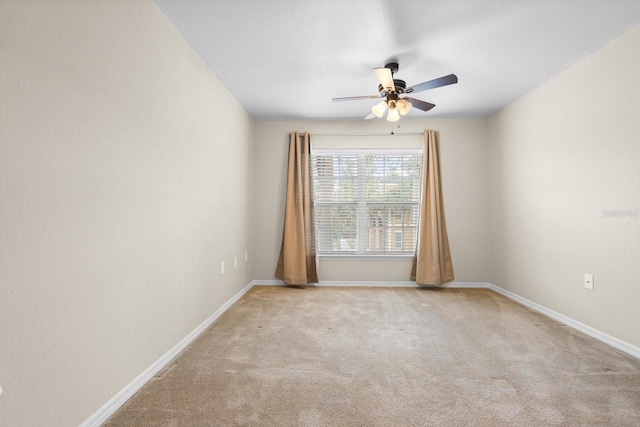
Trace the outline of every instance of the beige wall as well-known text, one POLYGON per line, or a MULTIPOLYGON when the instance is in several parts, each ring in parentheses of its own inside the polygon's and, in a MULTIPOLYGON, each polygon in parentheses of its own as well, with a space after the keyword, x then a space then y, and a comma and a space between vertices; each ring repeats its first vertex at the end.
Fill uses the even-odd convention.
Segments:
POLYGON ((640 345, 640 191, 640 29, 637 28, 546 82, 490 119, 490 159, 491 281, 499 286, 636 346, 640 345), (591 292, 583 287, 584 273, 595 274, 595 289, 591 292), (626 216, 606 217, 602 211, 627 211, 626 216))
MULTIPOLYGON (((484 281, 488 279, 488 215, 486 176, 487 122, 483 119, 412 119, 404 118, 400 121, 401 129, 395 133, 410 132, 422 132, 426 127, 441 131, 444 192, 448 229, 455 271, 456 281, 484 281)), ((288 121, 256 122, 255 130, 254 231, 254 251, 258 256, 255 261, 255 279, 272 280, 281 244, 285 194, 288 135, 291 130, 308 131, 312 134, 361 133, 390 133, 390 124, 384 120, 370 121, 359 120, 355 121, 288 121)), ((398 261, 392 260, 366 261, 321 260, 319 274, 321 281, 408 281, 411 268, 411 260, 398 261)))
POLYGON ((151 1, 0 1, 0 369, 0 426, 71 426, 80 424, 252 280, 251 263, 244 264, 244 253, 250 246, 250 174, 253 122, 151 1), (227 262, 227 275, 220 275, 221 260, 227 262), (239 256, 239 268, 233 269, 233 256, 239 256))

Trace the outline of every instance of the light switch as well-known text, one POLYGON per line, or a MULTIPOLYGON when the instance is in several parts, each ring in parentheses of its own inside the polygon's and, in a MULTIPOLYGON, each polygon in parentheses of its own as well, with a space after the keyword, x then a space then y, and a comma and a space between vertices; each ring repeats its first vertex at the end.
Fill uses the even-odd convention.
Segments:
POLYGON ((225 264, 223 260, 221 263, 221 274, 224 274, 225 270, 225 264))

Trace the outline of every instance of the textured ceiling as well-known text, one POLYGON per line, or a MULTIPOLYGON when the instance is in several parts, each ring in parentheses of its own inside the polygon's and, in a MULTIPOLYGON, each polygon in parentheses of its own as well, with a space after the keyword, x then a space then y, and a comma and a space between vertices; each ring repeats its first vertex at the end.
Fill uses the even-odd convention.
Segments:
POLYGON ((640 24, 640 0, 578 1, 504 1, 296 0, 154 0, 161 10, 254 119, 335 119, 362 118, 368 114, 375 99, 336 103, 330 100, 334 97, 376 94, 378 84, 372 68, 383 66, 393 58, 401 65, 396 77, 411 85, 452 73, 459 77, 458 84, 415 94, 417 98, 436 104, 434 109, 426 113, 414 110, 409 115, 429 117, 483 117, 489 115, 591 53, 640 24))

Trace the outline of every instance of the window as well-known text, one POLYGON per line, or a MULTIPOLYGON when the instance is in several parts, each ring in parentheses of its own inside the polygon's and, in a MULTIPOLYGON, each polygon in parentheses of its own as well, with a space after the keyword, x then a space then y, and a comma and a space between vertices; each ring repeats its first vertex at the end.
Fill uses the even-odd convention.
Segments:
POLYGON ((313 150, 312 159, 317 246, 319 255, 414 255, 418 226, 422 155, 420 150, 313 150))

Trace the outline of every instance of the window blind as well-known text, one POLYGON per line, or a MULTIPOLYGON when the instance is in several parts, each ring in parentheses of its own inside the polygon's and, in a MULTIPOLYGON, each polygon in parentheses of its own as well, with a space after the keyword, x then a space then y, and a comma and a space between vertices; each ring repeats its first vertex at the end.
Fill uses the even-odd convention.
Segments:
POLYGON ((422 155, 420 150, 362 150, 314 150, 312 154, 312 165, 317 249, 320 255, 414 255, 418 228, 422 155))

